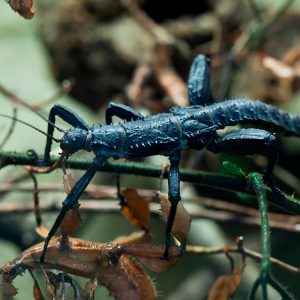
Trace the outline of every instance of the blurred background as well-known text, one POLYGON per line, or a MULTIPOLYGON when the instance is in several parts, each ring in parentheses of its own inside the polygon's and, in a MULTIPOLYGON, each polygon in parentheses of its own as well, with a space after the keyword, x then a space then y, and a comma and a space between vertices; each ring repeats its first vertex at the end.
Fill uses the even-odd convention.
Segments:
MULTIPOLYGON (((166 111, 171 107, 188 105, 186 83, 191 62, 197 54, 202 53, 210 57, 212 94, 215 101, 239 97, 257 99, 300 115, 300 1, 240 0, 201 0, 172 1, 170 6, 155 0, 134 1, 106 0, 41 0, 33 3, 37 11, 32 19, 26 20, 13 11, 5 1, 0 1, 0 84, 34 107, 45 116, 54 103, 66 105, 79 114, 90 124, 103 123, 106 105, 112 100, 131 106, 146 116, 166 111), (66 79, 73 83, 69 93, 58 92, 66 79)), ((42 240, 35 231, 35 218, 33 212, 20 209, 15 213, 13 208, 32 201, 32 181, 21 165, 1 169, 0 174, 0 235, 0 263, 4 264, 16 257, 21 251, 42 240)), ((230 274, 230 263, 224 255, 212 256, 202 256, 189 254, 184 256, 174 268, 163 274, 150 273, 161 299, 206 299, 212 285, 220 274, 230 274)), ((236 236, 243 235, 245 247, 260 252, 260 229, 255 223, 246 225, 238 218, 221 222, 199 218, 193 220, 188 243, 207 246, 220 246, 233 243, 236 236)), ((76 236, 92 241, 105 242, 136 230, 121 214, 95 211, 91 213, 82 213, 83 224, 76 236)), ((290 194, 300 197, 299 177, 300 141, 294 138, 283 138, 278 167, 275 171, 278 185, 290 194)), ((249 158, 214 155, 205 151, 186 151, 182 156, 181 167, 225 173, 222 162, 228 160, 237 164, 246 171, 262 169, 265 164, 264 157, 249 158)), ((21 124, 15 124, 13 128, 10 120, 0 119, 0 144, 3 151, 26 151, 33 148, 39 153, 43 152, 46 140, 44 136, 21 124)), ((272 256, 299 267, 299 220, 296 216, 289 229, 275 228, 271 231, 272 256)), ((256 203, 233 193, 226 193, 185 184, 182 190, 183 198, 188 200, 197 195, 197 205, 216 213, 224 210, 215 208, 213 199, 220 199, 224 203, 237 203, 249 207, 257 207, 256 203)), ((64 199, 61 169, 48 174, 36 176, 41 188, 39 197, 42 204, 61 203, 64 199)), ((15 105, 4 95, 0 93, 1 113, 13 115, 45 131, 48 125, 29 110, 19 106, 14 110, 15 105)), ((259 273, 259 264, 248 258, 240 286, 234 299, 245 299, 259 273)), ((127 175, 121 175, 121 186, 156 191, 160 189, 160 180, 127 175)), ((296 298, 300 298, 299 275, 273 266, 274 275, 296 298)), ((98 173, 92 184, 100 184, 110 197, 116 199, 116 175, 98 173)), ((31 299, 33 282, 27 272, 23 277, 19 277, 14 281, 19 293, 13 299, 31 299)), ((163 243, 164 222, 154 216, 151 221, 151 230, 155 236, 155 244, 163 243)), ((48 229, 52 226, 56 213, 42 213, 43 223, 48 229)), ((104 288, 97 288, 95 299, 112 299, 104 288)), ((169 161, 163 157, 150 157, 145 162, 160 165, 169 161)), ((76 181, 83 172, 71 171, 76 181)), ((59 153, 59 146, 54 146, 53 153, 59 153)), ((166 191, 167 186, 165 181, 161 190, 166 191)), ((277 294, 270 291, 270 300, 277 294)), ((69 127, 61 121, 58 126, 69 127)), ((79 153, 78 156, 86 157, 86 153, 79 153)), ((286 219, 281 223, 288 223, 291 219, 286 219)), ((243 213, 234 212, 242 218, 243 213)), ((156 201, 150 195, 149 200, 156 201)))

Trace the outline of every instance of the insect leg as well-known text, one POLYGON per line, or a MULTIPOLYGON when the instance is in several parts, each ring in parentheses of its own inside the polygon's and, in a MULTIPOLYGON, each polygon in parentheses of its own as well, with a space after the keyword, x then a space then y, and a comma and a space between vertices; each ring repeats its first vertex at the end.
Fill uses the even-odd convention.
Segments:
POLYGON ((210 59, 200 53, 194 60, 191 67, 188 80, 188 92, 190 105, 200 105, 204 106, 207 105, 212 104, 212 98, 210 88, 210 59))
POLYGON ((59 227, 67 211, 74 207, 77 203, 80 196, 84 191, 98 169, 103 163, 105 159, 105 157, 96 156, 92 163, 89 167, 86 172, 79 180, 75 185, 66 198, 62 203, 62 207, 60 212, 55 221, 44 243, 44 246, 42 254, 40 258, 40 262, 43 263, 44 261, 48 245, 51 239, 54 235, 59 227))
POLYGON ((177 205, 181 198, 180 195, 180 175, 179 170, 180 152, 176 151, 169 157, 170 163, 169 175, 168 180, 168 193, 170 204, 171 204, 169 212, 166 226, 165 231, 165 250, 163 254, 162 259, 168 260, 168 251, 170 246, 171 232, 174 221, 176 215, 177 205))
POLYGON ((48 128, 47 132, 49 136, 47 139, 44 155, 44 162, 45 162, 49 161, 52 142, 51 136, 52 137, 53 136, 55 120, 55 116, 59 117, 74 127, 79 127, 87 130, 89 127, 83 119, 77 115, 77 114, 66 107, 58 104, 56 104, 51 108, 48 119, 50 121, 48 124, 48 128))
POLYGON ((112 117, 115 116, 116 116, 127 121, 142 119, 143 117, 141 114, 130 107, 119 103, 111 102, 108 105, 107 109, 106 107, 106 124, 108 125, 112 123, 112 117))
POLYGON ((265 155, 268 159, 267 169, 266 170, 264 179, 266 183, 272 186, 273 184, 273 171, 277 161, 280 142, 277 135, 264 130, 251 128, 247 129, 234 130, 228 133, 222 137, 216 136, 210 143, 207 147, 209 150, 215 153, 224 153, 236 155, 247 155, 260 154, 265 155))

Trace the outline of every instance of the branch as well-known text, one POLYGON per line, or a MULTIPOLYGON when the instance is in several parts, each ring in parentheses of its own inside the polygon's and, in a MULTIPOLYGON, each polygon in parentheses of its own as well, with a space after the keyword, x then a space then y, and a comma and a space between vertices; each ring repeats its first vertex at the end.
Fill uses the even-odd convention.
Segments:
MULTIPOLYGON (((245 192, 246 187, 246 180, 244 179, 226 175, 220 175, 212 173, 200 171, 181 169, 180 172, 180 179, 187 182, 201 184, 199 185, 232 191, 245 192)), ((107 160, 105 164, 98 171, 105 172, 123 174, 142 175, 140 176, 160 178, 162 171, 161 166, 129 161, 121 161, 107 160)), ((31 153, 12 152, 0 151, 0 169, 6 166, 13 165, 29 165, 38 167, 39 165, 36 156, 29 154, 31 153)), ((71 169, 86 170, 92 162, 92 160, 72 157, 68 159, 68 165, 71 169)), ((61 156, 52 156, 47 166, 53 165, 61 156)), ((168 178, 168 169, 163 174, 162 178, 168 178)), ((254 195, 252 191, 248 190, 246 193, 254 195)))
MULTIPOLYGON (((236 253, 240 253, 238 254, 244 255, 257 261, 261 261, 262 259, 262 254, 244 247, 236 246, 232 246, 228 245, 219 247, 209 247, 193 245, 187 245, 186 248, 186 252, 193 253, 200 255, 211 255, 215 254, 236 253)), ((280 267, 299 276, 300 274, 300 269, 292 265, 286 263, 276 258, 272 257, 270 257, 270 261, 271 263, 280 267)))
MULTIPOLYGON (((258 216, 250 216, 227 212, 200 208, 193 205, 187 209, 192 219, 206 219, 228 224, 243 224, 249 226, 262 226, 258 216)), ((107 213, 120 214, 121 210, 120 209, 119 201, 104 199, 99 200, 89 199, 80 200, 80 211, 90 213, 107 213)), ((0 204, 0 216, 10 214, 17 214, 32 213, 34 209, 34 204, 29 201, 20 203, 20 201, 16 201, 12 199, 8 199, 8 200, 0 204)), ((289 221, 291 217, 287 215, 269 214, 269 224, 272 229, 276 229, 299 233, 300 230, 296 224, 289 221), (277 220, 278 217, 282 217, 286 217, 281 220, 277 220)), ((59 212, 61 208, 61 200, 60 200, 49 203, 43 203, 39 205, 39 209, 44 212, 59 212)), ((156 217, 161 217, 160 204, 150 202, 150 213, 156 217)), ((192 203, 183 198, 183 205, 192 203)))
MULTIPOLYGON (((248 186, 247 178, 225 175, 221 175, 208 172, 183 169, 180 169, 180 177, 181 181, 198 184, 198 185, 207 187, 214 190, 224 190, 234 192, 234 193, 239 192, 254 196, 254 192, 252 188, 248 186)), ((107 160, 103 166, 99 168, 99 171, 112 173, 138 175, 148 177, 161 178, 159 177, 168 178, 168 170, 163 171, 163 175, 161 166, 129 161, 121 161, 107 160)), ((39 163, 37 158, 30 150, 28 153, 12 152, 0 151, 0 169, 9 165, 29 165, 38 167, 39 163)), ((265 187, 269 201, 287 211, 298 213, 300 213, 300 202, 298 199, 291 197, 274 197, 270 189, 265 187)), ((73 169, 86 170, 90 165, 92 161, 88 159, 70 157, 68 160, 68 166, 73 169)), ((53 165, 61 156, 52 156, 47 166, 53 165)))

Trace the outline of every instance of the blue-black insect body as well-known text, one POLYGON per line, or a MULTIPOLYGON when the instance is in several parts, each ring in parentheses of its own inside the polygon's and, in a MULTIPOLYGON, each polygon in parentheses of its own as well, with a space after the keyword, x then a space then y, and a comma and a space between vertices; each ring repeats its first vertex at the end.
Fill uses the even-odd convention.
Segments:
POLYGON ((95 158, 86 172, 80 179, 63 202, 62 208, 45 241, 41 262, 44 261, 48 244, 50 240, 57 230, 67 211, 76 205, 79 198, 98 169, 108 157, 119 158, 133 158, 150 156, 159 154, 168 156, 170 161, 168 196, 171 204, 165 232, 166 248, 162 258, 168 259, 168 249, 170 245, 170 234, 176 213, 176 208, 180 198, 180 177, 179 170, 180 152, 186 146, 196 149, 206 148, 215 153, 225 152, 231 154, 265 154, 268 158, 267 170, 265 176, 266 182, 272 187, 272 176, 277 157, 279 143, 277 135, 262 129, 252 128, 231 131, 221 137, 217 134, 217 130, 229 125, 248 123, 260 125, 270 124, 289 135, 300 136, 300 117, 283 111, 259 101, 240 99, 228 100, 214 104, 210 94, 209 81, 210 73, 208 60, 202 55, 198 55, 195 59, 191 68, 188 85, 190 101, 192 105, 188 107, 178 107, 171 109, 169 113, 163 113, 147 117, 144 117, 131 108, 124 105, 111 102, 106 111, 106 125, 99 124, 90 126, 76 114, 67 108, 56 104, 51 110, 49 115, 48 134, 44 158, 47 163, 49 159, 54 128, 55 116, 59 116, 73 127, 63 137, 60 145, 64 154, 71 155, 80 149, 95 153, 95 158), (113 115, 122 118, 125 122, 117 125, 111 123, 113 115))

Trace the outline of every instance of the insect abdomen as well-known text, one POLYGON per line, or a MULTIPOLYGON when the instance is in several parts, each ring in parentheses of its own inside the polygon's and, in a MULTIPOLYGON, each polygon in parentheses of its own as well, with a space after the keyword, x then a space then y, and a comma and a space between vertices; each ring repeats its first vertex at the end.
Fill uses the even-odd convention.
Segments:
POLYGON ((297 115, 291 114, 275 107, 271 105, 266 104, 262 102, 253 100, 240 100, 229 100, 209 106, 214 125, 220 129, 226 126, 230 125, 234 125, 240 123, 259 123, 264 124, 275 125, 276 129, 283 130, 287 134, 293 135, 300 136, 300 117, 297 115))

